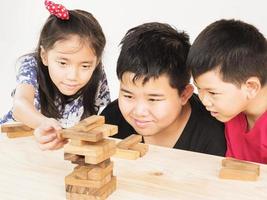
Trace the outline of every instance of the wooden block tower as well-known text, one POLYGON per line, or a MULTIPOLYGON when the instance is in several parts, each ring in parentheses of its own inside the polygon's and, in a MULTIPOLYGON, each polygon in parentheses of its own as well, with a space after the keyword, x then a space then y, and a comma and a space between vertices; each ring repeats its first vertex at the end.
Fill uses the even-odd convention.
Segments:
POLYGON ((106 199, 116 188, 116 178, 113 174, 113 163, 109 158, 116 153, 116 144, 115 140, 105 138, 111 136, 117 133, 117 126, 104 124, 104 117, 95 115, 81 121, 80 123, 70 128, 61 130, 58 135, 59 137, 68 138, 70 139, 70 143, 64 146, 64 159, 68 160, 77 165, 71 173, 65 177, 65 182, 66 196, 68 200, 87 200, 95 199, 99 200, 106 199))

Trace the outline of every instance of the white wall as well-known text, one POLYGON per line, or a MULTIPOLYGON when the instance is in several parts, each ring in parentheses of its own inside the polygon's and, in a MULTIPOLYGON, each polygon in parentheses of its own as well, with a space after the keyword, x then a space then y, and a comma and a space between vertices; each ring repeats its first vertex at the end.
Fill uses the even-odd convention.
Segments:
MULTIPOLYGON (((214 21, 223 18, 231 18, 240 19, 252 24, 259 28, 262 33, 267 37, 267 21, 266 0, 225 0, 221 1, 217 0, 166 0, 162 1, 150 0, 137 0, 133 1, 121 0, 55 0, 55 2, 64 4, 68 9, 83 9, 93 13, 100 23, 105 33, 107 40, 107 44, 104 56, 104 62, 109 83, 111 90, 111 96, 114 100, 118 93, 118 83, 115 72, 116 61, 119 51, 118 45, 121 39, 128 29, 139 24, 147 22, 156 21, 168 23, 174 26, 179 30, 185 30, 190 36, 192 41, 203 28, 214 21)), ((0 35, 0 54, 1 58, 0 77, 0 90, 1 94, 0 105, 0 116, 6 112, 11 107, 12 101, 10 94, 15 85, 15 64, 18 57, 35 49, 39 32, 43 23, 49 15, 43 4, 44 0, 2 0, 1 5, 0 20, 1 24, 0 35)))

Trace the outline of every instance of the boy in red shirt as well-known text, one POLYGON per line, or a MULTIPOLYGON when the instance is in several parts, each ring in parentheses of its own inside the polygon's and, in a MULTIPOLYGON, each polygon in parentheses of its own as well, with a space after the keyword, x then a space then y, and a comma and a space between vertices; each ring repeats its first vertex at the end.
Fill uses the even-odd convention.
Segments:
POLYGON ((226 155, 234 158, 263 163, 267 163, 267 65, 267 43, 265 37, 252 25, 236 20, 219 20, 206 27, 199 35, 194 42, 188 55, 187 66, 191 69, 194 80, 199 92, 199 96, 208 111, 217 119, 225 123, 225 131, 227 142, 227 151, 226 155))

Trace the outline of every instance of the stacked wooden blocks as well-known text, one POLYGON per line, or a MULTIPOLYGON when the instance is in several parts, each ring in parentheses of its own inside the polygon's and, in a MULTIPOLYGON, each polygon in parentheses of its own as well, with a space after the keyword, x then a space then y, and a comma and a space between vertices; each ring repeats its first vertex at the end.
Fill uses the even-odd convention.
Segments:
POLYGON ((222 167, 219 174, 219 177, 223 179, 243 180, 246 181, 256 181, 258 178, 260 174, 260 165, 258 164, 253 163, 239 160, 232 158, 226 158, 222 160, 222 167))
POLYGON ((22 137, 29 136, 33 135, 33 129, 27 126, 20 122, 9 122, 11 123, 6 123, 1 125, 1 132, 6 133, 7 135, 7 137, 11 138, 22 137))
POLYGON ((95 115, 83 120, 78 124, 70 128, 61 130, 58 135, 59 137, 68 138, 71 140, 69 144, 65 145, 64 150, 64 159, 70 161, 75 164, 78 164, 72 173, 65 177, 66 195, 68 200, 70 200, 105 199, 116 189, 116 178, 113 174, 113 163, 110 158, 116 151, 116 140, 106 139, 106 137, 111 136, 117 133, 117 126, 104 124, 104 117, 95 115))

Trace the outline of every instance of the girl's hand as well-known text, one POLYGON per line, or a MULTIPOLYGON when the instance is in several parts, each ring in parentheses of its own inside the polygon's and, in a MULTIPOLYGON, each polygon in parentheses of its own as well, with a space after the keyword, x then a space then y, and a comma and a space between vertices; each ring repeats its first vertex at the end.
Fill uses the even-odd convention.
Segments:
POLYGON ((36 140, 38 143, 41 150, 54 150, 62 148, 68 141, 68 140, 60 138, 57 137, 57 131, 58 131, 62 129, 58 121, 52 118, 46 118, 39 127, 35 129, 34 133, 36 140))

